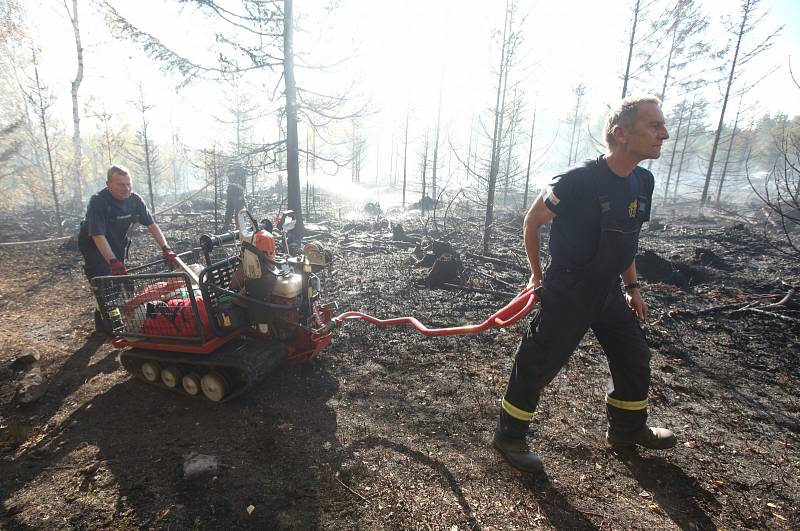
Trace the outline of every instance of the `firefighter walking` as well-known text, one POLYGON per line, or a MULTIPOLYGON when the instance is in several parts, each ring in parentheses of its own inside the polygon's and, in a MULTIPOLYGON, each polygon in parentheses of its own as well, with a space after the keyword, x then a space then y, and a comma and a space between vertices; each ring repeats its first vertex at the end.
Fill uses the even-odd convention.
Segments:
POLYGON ((609 113, 604 130, 608 153, 555 177, 546 191, 535 200, 524 220, 524 242, 532 273, 529 284, 539 288, 541 304, 518 347, 493 438, 493 445, 513 467, 528 472, 543 471, 542 460, 528 448, 526 437, 543 389, 557 375, 588 330, 592 329, 607 357, 611 375, 606 396, 608 427, 605 440, 614 448, 646 447, 652 449, 666 449, 675 446, 676 438, 670 430, 647 426, 648 393, 650 381, 650 352, 638 322, 647 316, 647 308, 639 289, 635 261, 641 224, 649 220, 654 183, 653 174, 637 165, 643 160, 659 158, 663 141, 669 137, 658 99, 653 97, 627 98, 609 113), (549 244, 550 264, 543 276, 539 254, 539 228, 552 221, 549 244))

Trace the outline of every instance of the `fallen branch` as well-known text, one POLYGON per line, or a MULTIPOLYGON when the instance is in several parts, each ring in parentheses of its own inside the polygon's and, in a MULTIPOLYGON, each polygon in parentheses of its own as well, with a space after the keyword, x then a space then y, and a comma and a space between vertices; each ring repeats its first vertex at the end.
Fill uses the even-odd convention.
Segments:
POLYGON ((761 309, 749 307, 748 308, 744 308, 740 311, 748 311, 766 315, 788 321, 793 322, 800 323, 800 319, 788 316, 773 312, 769 312, 761 309))
POLYGON ((154 213, 156 216, 169 211, 187 202, 198 195, 212 184, 213 183, 208 183, 203 187, 181 200, 154 213))
POLYGON ((441 286, 447 288, 479 293, 489 294, 507 297, 515 297, 519 293, 513 293, 501 291, 487 289, 481 288, 475 288, 463 285, 448 283, 442 283, 441 286))
MULTIPOLYGON (((732 311, 731 314, 732 315, 736 313, 745 312, 751 308, 757 303, 753 302, 748 302, 748 303, 732 311)), ((740 302, 733 305, 731 306, 738 306, 742 303, 740 302)))
POLYGON ((515 287, 509 283, 498 278, 488 273, 477 268, 471 270, 477 274, 500 284, 504 287, 508 289, 515 289, 515 287))
POLYGON ((6 242, 0 243, 0 247, 5 247, 43 243, 53 242, 65 240, 73 237, 76 235, 68 235, 70 236, 65 236, 48 239, 40 240, 35 240, 20 242, 6 242))
POLYGON ((662 325, 665 318, 675 319, 683 317, 686 318, 691 318, 711 313, 727 310, 734 309, 731 313, 731 315, 736 313, 745 311, 751 307, 755 303, 751 302, 742 307, 742 302, 737 302, 723 305, 715 306, 703 309, 697 311, 680 309, 666 309, 659 318, 652 323, 655 325, 662 325))
POLYGON ((418 244, 417 243, 400 240, 389 240, 388 243, 399 246, 408 248, 409 247, 413 247, 418 244))
POLYGON ((524 273, 529 273, 526 269, 515 264, 510 263, 507 261, 500 259, 483 255, 477 255, 470 253, 465 253, 465 256, 476 260, 480 260, 500 266, 504 267, 524 273))
POLYGON ((737 309, 734 311, 741 311, 754 303, 748 303, 742 308, 742 302, 736 302, 722 305, 714 306, 695 311, 683 309, 667 309, 657 321, 661 321, 664 317, 668 317, 672 318, 678 316, 685 316, 689 317, 733 309, 737 309))
POLYGON ((370 503, 369 499, 366 498, 362 495, 344 483, 337 477, 334 476, 334 479, 340 484, 348 490, 348 491, 362 499, 365 503, 370 503))
POLYGON ((764 308, 768 308, 783 307, 787 306, 796 291, 794 289, 790 289, 788 292, 780 301, 764 306, 764 308))

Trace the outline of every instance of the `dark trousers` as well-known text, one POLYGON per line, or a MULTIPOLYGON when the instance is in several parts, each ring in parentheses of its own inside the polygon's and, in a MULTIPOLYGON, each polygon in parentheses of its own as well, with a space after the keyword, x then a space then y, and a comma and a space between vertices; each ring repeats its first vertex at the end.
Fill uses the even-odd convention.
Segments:
POLYGON ((229 188, 226 201, 226 209, 223 220, 222 230, 227 231, 232 225, 235 229, 236 216, 241 209, 245 208, 245 199, 244 192, 237 188, 233 189, 229 188))
MULTIPOLYGON (((110 266, 93 243, 87 243, 79 242, 79 249, 84 259, 84 272, 87 278, 91 282, 92 278, 99 276, 106 276, 111 275, 110 266)), ((111 249, 115 257, 123 262, 127 260, 131 242, 127 237, 124 246, 112 246, 111 249)))
POLYGON ((518 348, 500 413, 499 430, 503 435, 513 438, 524 438, 539 401, 542 390, 552 381, 567 361, 589 328, 593 330, 607 357, 611 378, 606 399, 609 428, 618 433, 633 432, 645 426, 647 417, 647 398, 650 380, 650 352, 643 333, 626 303, 620 290, 615 287, 593 311, 587 301, 577 305, 576 297, 548 297, 545 292, 541 304, 518 348))
POLYGON ((84 258, 84 272, 90 283, 92 278, 99 276, 107 276, 111 274, 109 265, 99 252, 95 249, 91 249, 82 251, 84 258))

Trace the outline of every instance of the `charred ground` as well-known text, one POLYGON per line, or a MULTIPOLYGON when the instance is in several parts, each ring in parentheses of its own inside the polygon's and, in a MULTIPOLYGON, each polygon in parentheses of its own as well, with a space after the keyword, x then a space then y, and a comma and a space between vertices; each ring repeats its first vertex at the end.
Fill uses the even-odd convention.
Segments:
MULTIPOLYGON (((800 399, 797 394, 800 359, 800 295, 800 268, 795 260, 767 245, 758 230, 746 225, 684 217, 665 224, 654 223, 643 237, 638 264, 651 314, 644 326, 653 350, 652 420, 675 429, 681 442, 672 452, 618 455, 604 447, 604 396, 607 373, 605 358, 590 333, 544 395, 530 442, 545 460, 547 476, 529 477, 510 469, 488 443, 522 324, 473 336, 426 338, 407 328, 383 329, 352 322, 336 330, 333 346, 312 363, 278 370, 247 396, 220 406, 172 395, 133 380, 118 366, 116 350, 93 332, 92 302, 74 241, 0 248, 0 526, 12 529, 177 528, 345 529, 716 528, 800 528, 800 399), (215 456, 220 464, 214 472, 185 480, 182 467, 191 453, 215 456)), ((324 294, 343 310, 356 309, 381 317, 413 315, 431 327, 479 322, 510 300, 507 295, 425 287, 428 268, 416 265, 412 244, 399 242, 388 220, 332 221, 315 237, 335 253, 334 269, 324 279, 324 294)), ((460 254, 465 285, 490 292, 517 292, 527 279, 520 241, 521 219, 513 216, 499 224, 493 263, 474 256, 478 221, 465 220, 440 227, 405 218, 405 232, 448 242, 460 254)), ((187 248, 208 227, 193 215, 160 222, 178 249, 187 248)), ((148 236, 136 237, 140 256, 156 255, 148 236)))

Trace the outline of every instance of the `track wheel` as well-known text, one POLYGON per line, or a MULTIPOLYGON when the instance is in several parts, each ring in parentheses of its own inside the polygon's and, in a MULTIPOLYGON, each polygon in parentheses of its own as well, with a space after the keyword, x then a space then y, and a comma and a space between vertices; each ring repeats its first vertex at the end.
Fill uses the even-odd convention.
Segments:
POLYGON ((199 394, 201 390, 201 380, 199 376, 194 373, 184 375, 181 381, 184 391, 190 395, 195 396, 199 394))
POLYGON ((167 387, 173 389, 182 383, 183 372, 179 368, 175 366, 170 366, 161 370, 160 374, 161 380, 167 387))
POLYGON ((160 377, 161 369, 160 364, 156 361, 145 361, 141 366, 141 372, 144 378, 149 382, 154 383, 158 381, 160 377))
POLYGON ((229 390, 229 385, 227 380, 222 373, 216 371, 212 371, 202 377, 201 386, 203 393, 209 400, 216 402, 221 401, 227 394, 229 390))

